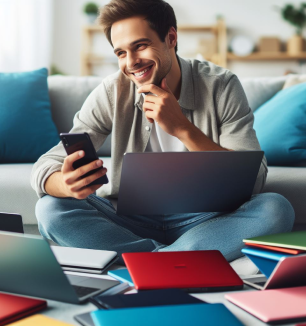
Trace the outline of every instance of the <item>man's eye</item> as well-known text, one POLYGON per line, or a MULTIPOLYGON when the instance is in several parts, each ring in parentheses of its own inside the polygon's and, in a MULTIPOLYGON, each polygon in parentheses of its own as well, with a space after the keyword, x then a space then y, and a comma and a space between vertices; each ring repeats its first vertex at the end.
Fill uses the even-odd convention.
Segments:
POLYGON ((137 47, 137 49, 144 48, 146 47, 146 44, 138 44, 137 47))
POLYGON ((118 53, 117 51, 117 56, 119 57, 123 54, 125 53, 123 51, 119 51, 118 53))

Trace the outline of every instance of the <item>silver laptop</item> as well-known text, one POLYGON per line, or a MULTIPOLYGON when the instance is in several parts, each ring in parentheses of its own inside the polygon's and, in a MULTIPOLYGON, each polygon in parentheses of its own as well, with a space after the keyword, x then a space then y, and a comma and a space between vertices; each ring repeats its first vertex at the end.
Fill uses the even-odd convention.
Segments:
POLYGON ((117 214, 126 215, 130 214, 151 215, 179 213, 218 212, 229 212, 235 210, 250 199, 263 157, 263 151, 211 151, 209 152, 172 152, 150 153, 128 153, 124 154, 117 208, 117 214))
POLYGON ((55 246, 51 246, 52 251, 63 270, 70 271, 81 272, 86 273, 101 274, 115 262, 119 258, 117 252, 113 251, 97 250, 78 248, 66 247, 55 246))
POLYGON ((254 276, 243 279, 244 283, 250 286, 260 290, 272 289, 292 287, 302 286, 306 286, 306 255, 296 255, 291 257, 285 257, 281 258, 268 279, 263 276, 254 276))
POLYGON ((55 300, 72 303, 80 303, 93 296, 109 289, 112 290, 116 285, 120 286, 120 282, 111 280, 69 275, 65 275, 55 257, 49 245, 46 240, 38 236, 17 234, 17 233, 0 232, 0 291, 55 300))

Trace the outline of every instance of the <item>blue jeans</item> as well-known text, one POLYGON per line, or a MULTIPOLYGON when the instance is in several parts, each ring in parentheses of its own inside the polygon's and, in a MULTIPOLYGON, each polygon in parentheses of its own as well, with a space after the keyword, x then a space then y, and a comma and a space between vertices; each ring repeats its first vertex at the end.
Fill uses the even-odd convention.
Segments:
POLYGON ((62 246, 118 251, 119 256, 125 252, 166 251, 210 250, 215 249, 220 251, 229 262, 242 256, 241 250, 244 246, 241 239, 264 235, 292 231, 295 215, 292 206, 283 196, 273 193, 265 193, 255 195, 234 212, 226 213, 213 212, 209 213, 171 214, 154 216, 126 215, 117 215, 113 206, 107 199, 92 195, 83 200, 72 198, 58 198, 47 195, 41 198, 36 205, 36 215, 40 232, 44 237, 52 240, 62 246))

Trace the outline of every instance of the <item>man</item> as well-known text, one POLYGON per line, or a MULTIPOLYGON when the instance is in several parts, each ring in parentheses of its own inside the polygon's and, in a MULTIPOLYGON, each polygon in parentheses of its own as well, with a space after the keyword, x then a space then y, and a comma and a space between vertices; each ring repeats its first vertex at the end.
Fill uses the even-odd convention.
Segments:
POLYGON ((35 208, 41 234, 63 246, 110 250, 119 252, 200 250, 219 249, 229 262, 240 257, 243 238, 288 231, 293 228, 294 212, 289 202, 282 196, 275 194, 259 194, 265 183, 267 172, 266 160, 263 159, 251 199, 234 212, 224 214, 216 212, 206 213, 172 214, 157 216, 119 216, 106 196, 115 198, 118 194, 123 154, 127 152, 162 151, 227 151, 260 149, 253 126, 253 116, 242 88, 236 76, 229 71, 206 61, 188 61, 177 56, 177 43, 176 20, 172 7, 162 0, 113 0, 101 10, 99 19, 118 59, 120 71, 106 78, 90 95, 75 117, 72 132, 88 132, 97 151, 112 131, 112 174, 110 188, 99 185, 85 187, 108 171, 104 168, 89 177, 81 178, 85 173, 103 164, 100 159, 74 171, 72 163, 84 155, 82 151, 66 157, 62 143, 56 146, 40 158, 33 168, 32 185, 41 198, 35 208), (99 196, 95 195, 97 189, 99 196))

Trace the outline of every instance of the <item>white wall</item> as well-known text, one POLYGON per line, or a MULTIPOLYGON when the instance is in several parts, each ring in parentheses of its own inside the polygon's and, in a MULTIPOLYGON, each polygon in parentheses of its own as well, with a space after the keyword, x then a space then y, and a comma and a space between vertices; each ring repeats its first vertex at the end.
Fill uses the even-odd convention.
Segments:
MULTIPOLYGON (((229 42, 233 35, 242 34, 248 36, 256 43, 261 36, 277 36, 284 42, 293 34, 294 30, 288 23, 283 21, 280 14, 274 7, 281 6, 289 2, 285 0, 188 0, 167 0, 173 7, 177 17, 178 24, 190 24, 201 25, 214 24, 217 15, 222 15, 225 19, 228 29, 228 34, 229 42)), ((80 75, 81 33, 82 27, 86 22, 86 18, 82 12, 82 9, 87 0, 54 0, 54 18, 53 63, 66 74, 76 75, 80 75)), ((245 62, 233 61, 229 63, 229 68, 240 77, 267 76, 277 76, 282 75, 288 70, 294 71, 298 73, 306 73, 305 65, 294 61, 262 62, 245 62)), ((102 35, 96 35, 94 42, 94 51, 108 56, 112 56, 112 50, 110 46, 102 35)), ((193 47, 195 43, 179 35, 179 53, 183 54, 194 51, 193 47)), ((103 70, 97 66, 94 70, 94 74, 101 75, 106 75, 117 69, 117 65, 111 63, 103 70)), ((95 0, 100 5, 107 4, 107 0, 95 0)), ((290 3, 294 3, 298 4, 302 1, 296 0, 290 0, 290 3)))

